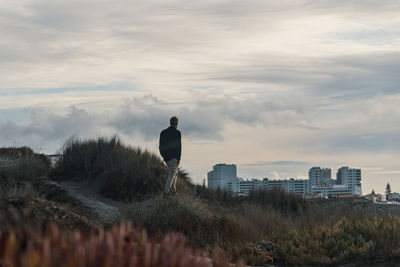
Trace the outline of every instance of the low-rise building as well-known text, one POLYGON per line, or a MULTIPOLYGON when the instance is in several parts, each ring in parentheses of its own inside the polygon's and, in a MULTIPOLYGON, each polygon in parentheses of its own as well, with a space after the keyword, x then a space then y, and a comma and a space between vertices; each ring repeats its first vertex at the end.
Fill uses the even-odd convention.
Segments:
POLYGON ((395 201, 400 202, 400 193, 391 193, 387 195, 387 200, 390 201, 395 201))
POLYGON ((371 201, 375 203, 377 202, 379 198, 377 197, 380 195, 376 194, 373 190, 371 193, 364 196, 364 198, 371 201))
POLYGON ((263 189, 264 190, 281 189, 288 193, 292 193, 304 196, 305 193, 310 193, 310 180, 301 180, 292 178, 288 179, 280 180, 273 180, 266 178, 260 180, 258 179, 246 180, 239 178, 234 181, 230 182, 228 186, 229 190, 234 193, 240 195, 248 195, 249 191, 254 190, 259 190, 263 189))
POLYGON ((304 198, 309 199, 315 199, 324 198, 328 198, 320 193, 308 193, 304 195, 304 198))

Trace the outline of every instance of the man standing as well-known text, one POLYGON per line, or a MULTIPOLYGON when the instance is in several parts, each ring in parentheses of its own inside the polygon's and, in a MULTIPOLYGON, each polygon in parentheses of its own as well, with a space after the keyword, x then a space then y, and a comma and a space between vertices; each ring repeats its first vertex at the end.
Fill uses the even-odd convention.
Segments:
POLYGON ((178 118, 174 116, 170 120, 170 127, 162 131, 160 135, 159 146, 160 153, 166 163, 168 167, 168 178, 165 187, 164 192, 164 196, 171 194, 176 194, 177 169, 179 165, 181 156, 181 131, 177 130, 178 122, 178 118))

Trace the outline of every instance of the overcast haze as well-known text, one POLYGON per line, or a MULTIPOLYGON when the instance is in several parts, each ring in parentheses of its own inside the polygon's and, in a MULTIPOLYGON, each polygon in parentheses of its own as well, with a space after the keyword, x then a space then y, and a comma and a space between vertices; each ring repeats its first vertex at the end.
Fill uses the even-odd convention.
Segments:
POLYGON ((395 192, 400 190, 400 2, 375 0, 317 1, 207 1, 146 1, 2 0, 0 4, 0 146, 31 146, 36 152, 55 153, 70 136, 85 138, 118 134, 126 144, 137 145, 158 153, 158 132, 167 127, 171 116, 176 114, 180 119, 179 127, 183 135, 183 155, 181 166, 189 172, 199 184, 215 163, 237 163, 239 176, 245 178, 307 178, 308 169, 313 166, 330 167, 334 177, 338 167, 345 166, 362 168, 362 193, 383 192, 388 181, 395 192))

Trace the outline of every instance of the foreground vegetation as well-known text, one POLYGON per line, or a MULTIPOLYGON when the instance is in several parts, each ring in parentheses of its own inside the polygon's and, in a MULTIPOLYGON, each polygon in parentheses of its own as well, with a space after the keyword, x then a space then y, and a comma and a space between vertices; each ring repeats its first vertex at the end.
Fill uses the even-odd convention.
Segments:
MULTIPOLYGON (((159 244, 148 238, 146 231, 138 228, 134 229, 131 224, 122 223, 109 230, 93 229, 88 233, 83 233, 79 231, 61 231, 56 224, 49 224, 43 231, 39 228, 27 227, 12 229, 0 230, 0 266, 41 266, 45 267, 54 266, 114 266, 118 267, 127 266, 131 267, 138 266, 148 267, 153 266, 180 266, 207 267, 211 259, 215 267, 229 266, 229 259, 220 251, 216 250, 210 260, 205 254, 186 245, 186 238, 180 234, 168 234, 159 244)), ((243 266, 239 262, 236 266, 243 266)))
MULTIPOLYGON (((188 248, 197 247, 209 255, 215 255, 215 248, 219 247, 235 262, 242 259, 248 264, 259 265, 268 263, 297 265, 324 264, 340 264, 352 262, 365 263, 386 262, 400 259, 400 220, 397 215, 377 214, 372 203, 359 200, 346 200, 341 208, 325 210, 318 202, 307 201, 300 197, 277 190, 252 192, 246 197, 233 196, 226 192, 214 191, 192 183, 186 172, 179 171, 178 195, 165 199, 160 197, 166 177, 166 168, 159 157, 147 151, 123 145, 119 138, 110 139, 102 138, 95 140, 71 140, 66 143, 62 156, 54 168, 50 168, 47 159, 26 148, 20 149, 12 148, 0 150, 0 220, 4 228, 0 235, 0 266, 22 255, 31 263, 39 256, 48 259, 48 243, 53 250, 54 254, 73 261, 78 255, 86 259, 84 266, 93 266, 98 263, 91 260, 97 248, 102 264, 116 266, 127 266, 125 260, 135 258, 137 265, 146 262, 168 265, 174 264, 163 257, 175 258, 184 264, 197 266, 193 261, 198 258, 198 266, 203 266, 203 259, 192 256, 200 253, 188 248), (85 187, 89 186, 101 196, 120 202, 121 221, 131 221, 132 225, 126 224, 103 231, 96 219, 72 205, 43 198, 33 187, 22 190, 28 181, 34 181, 40 177, 61 183, 73 182, 85 187), (54 226, 27 228, 25 221, 33 219, 42 223, 55 222, 61 229, 54 226), (128 232, 135 233, 128 243, 123 242, 128 232), (90 234, 73 234, 72 229, 85 231, 90 234), (165 240, 157 247, 154 240, 165 240), (148 231, 143 234, 137 227, 142 227, 148 231), (20 217, 18 221, 7 222, 14 217, 20 217), (35 244, 27 250, 26 243, 35 244), (147 233, 154 238, 148 241, 147 233), (184 237, 171 233, 182 233, 184 237), (14 228, 10 226, 16 224, 20 226, 14 228)), ((217 263, 226 264, 228 260, 220 253, 213 258, 217 263)), ((57 259, 51 258, 51 266, 56 265, 57 259)))
POLYGON ((275 240, 287 254, 286 261, 290 263, 336 264, 353 261, 355 259, 361 259, 367 262, 373 262, 377 260, 396 260, 400 259, 400 218, 397 216, 388 215, 380 218, 376 217, 360 219, 354 219, 342 218, 333 226, 324 226, 320 225, 313 229, 307 231, 303 230, 291 230, 288 238, 282 239, 275 237, 275 240))
POLYGON ((388 214, 381 217, 348 207, 344 210, 332 211, 320 209, 316 204, 285 193, 280 191, 260 192, 252 192, 249 197, 236 197, 220 195, 206 189, 199 188, 193 196, 182 196, 157 203, 152 207, 141 209, 134 205, 127 207, 124 213, 127 218, 146 227, 151 234, 158 236, 168 232, 180 232, 185 234, 193 244, 207 250, 212 250, 213 246, 217 245, 222 248, 236 260, 241 258, 245 260, 247 264, 258 265, 267 263, 296 265, 325 264, 342 264, 354 261, 361 263, 372 263, 398 260, 400 256, 400 217, 388 214), (207 192, 208 197, 204 199, 203 190, 207 192), (213 198, 206 200, 213 193, 213 198))

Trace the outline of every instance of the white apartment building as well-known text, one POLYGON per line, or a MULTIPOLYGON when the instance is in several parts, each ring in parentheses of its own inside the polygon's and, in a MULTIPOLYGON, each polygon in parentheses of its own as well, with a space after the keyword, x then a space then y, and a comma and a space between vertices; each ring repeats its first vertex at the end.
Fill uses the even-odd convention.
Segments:
POLYGON ((236 180, 237 180, 237 168, 235 164, 217 164, 213 166, 213 170, 209 172, 208 172, 207 176, 208 180, 208 188, 216 190, 218 187, 222 190, 228 190, 228 185, 236 180))
POLYGON ((350 189, 352 190, 352 194, 355 195, 361 195, 361 169, 355 169, 345 166, 338 169, 337 176, 337 184, 346 186, 350 189))
POLYGON ((267 178, 263 178, 264 184, 264 189, 269 190, 276 188, 282 189, 286 192, 291 193, 302 195, 304 196, 305 194, 310 193, 310 191, 311 185, 310 180, 300 179, 294 179, 294 178, 279 180, 270 180, 267 178))
POLYGON ((331 170, 330 168, 312 167, 309 171, 309 179, 311 183, 312 186, 331 185, 332 183, 331 174, 331 170))

